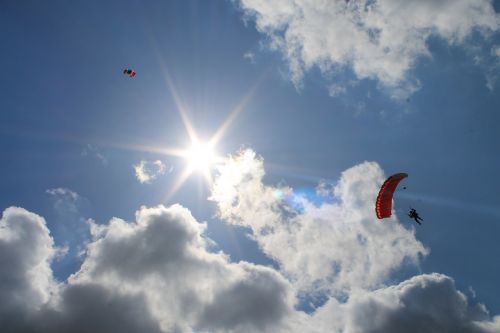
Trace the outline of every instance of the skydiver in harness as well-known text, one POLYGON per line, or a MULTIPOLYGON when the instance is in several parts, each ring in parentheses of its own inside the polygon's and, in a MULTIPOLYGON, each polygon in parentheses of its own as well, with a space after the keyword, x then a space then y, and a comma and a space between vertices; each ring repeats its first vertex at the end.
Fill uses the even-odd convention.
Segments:
POLYGON ((415 220, 415 222, 421 225, 421 221, 423 221, 423 219, 422 219, 414 208, 411 208, 408 214, 409 217, 415 220))

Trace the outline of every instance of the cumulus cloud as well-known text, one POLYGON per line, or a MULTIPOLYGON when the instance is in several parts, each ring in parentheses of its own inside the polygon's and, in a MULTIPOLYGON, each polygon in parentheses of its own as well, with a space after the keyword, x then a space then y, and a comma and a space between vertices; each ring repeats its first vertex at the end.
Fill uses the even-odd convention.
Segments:
POLYGON ((247 20, 254 20, 257 29, 268 37, 270 47, 281 52, 289 65, 291 78, 295 85, 300 86, 305 73, 314 67, 318 68, 325 74, 343 70, 351 70, 358 79, 375 79, 396 98, 404 98, 418 89, 420 85, 417 79, 411 77, 410 73, 420 57, 431 57, 427 42, 431 36, 440 38, 452 45, 464 45, 473 32, 485 33, 499 30, 500 18, 496 13, 491 0, 467 0, 419 1, 377 0, 327 1, 291 0, 270 1, 260 0, 240 0, 239 2, 247 20))
POLYGON ((196 221, 187 209, 175 204, 171 207, 140 208, 133 223, 114 218, 106 225, 91 224, 93 238, 81 269, 65 282, 57 285, 53 284, 52 273, 48 264, 53 253, 53 242, 42 218, 19 208, 10 208, 5 211, 0 230, 1 262, 19 263, 16 267, 0 265, 2 304, 0 322, 12 332, 115 332, 188 332, 197 331, 236 332, 274 332, 282 326, 284 320, 293 310, 293 297, 290 285, 279 273, 270 268, 245 262, 231 263, 225 254, 207 252, 207 242, 203 234, 206 226, 196 221))
MULTIPOLYGON (((143 184, 146 183, 150 183, 158 177, 166 173, 167 172, 167 168, 165 164, 160 160, 152 161, 141 160, 138 164, 133 166, 134 170, 135 170, 135 174, 139 182, 143 184)), ((169 172, 173 171, 171 167, 168 171, 169 172)))
POLYGON ((335 299, 331 299, 311 317, 311 321, 317 325, 318 332, 334 331, 356 333, 391 333, 402 332, 459 333, 500 332, 500 316, 491 318, 483 304, 471 304, 463 293, 457 290, 452 279, 444 275, 435 273, 420 275, 412 278, 399 284, 370 292, 354 292, 346 303, 339 303, 335 299))
POLYGON ((178 205, 167 208, 161 206, 154 208, 143 208, 137 213, 136 222, 131 224, 119 219, 113 219, 108 226, 93 226, 93 234, 96 240, 89 245, 87 258, 80 272, 73 277, 74 282, 97 281, 110 287, 120 283, 121 288, 136 292, 141 291, 150 303, 155 314, 162 322, 162 327, 168 331, 174 327, 185 332, 190 327, 209 327, 214 329, 244 331, 262 324, 264 329, 269 328, 280 321, 291 307, 291 299, 287 282, 276 272, 271 269, 247 263, 232 264, 223 253, 211 253, 206 250, 207 242, 202 235, 206 226, 195 221, 188 210, 178 205), (215 310, 232 304, 232 313, 220 312, 215 310), (261 308, 272 307, 274 311, 261 312, 255 303, 259 303, 261 308), (150 287, 142 291, 145 285, 150 287))
POLYGON ((48 302, 55 287, 50 266, 50 262, 55 253, 54 244, 43 218, 22 208, 10 207, 4 211, 0 223, 0 327, 7 332, 13 332, 15 327, 25 326, 31 314, 39 310, 42 305, 48 302))
POLYGON ((285 273, 289 275, 298 289, 308 291, 319 289, 340 293, 359 288, 370 289, 380 286, 390 274, 404 263, 418 264, 420 257, 427 255, 429 251, 415 237, 414 229, 404 228, 394 216, 383 223, 377 220, 373 206, 380 185, 385 177, 379 165, 373 162, 365 162, 343 172, 341 178, 335 186, 319 185, 318 192, 332 194, 334 198, 333 202, 324 202, 319 207, 306 198, 295 194, 292 188, 267 186, 262 181, 264 174, 263 161, 251 150, 246 150, 231 158, 219 169, 220 175, 216 178, 211 199, 217 203, 220 217, 229 223, 249 227, 252 231, 252 235, 264 253, 278 262, 285 273), (290 205, 288 197, 293 197, 294 205, 290 205))

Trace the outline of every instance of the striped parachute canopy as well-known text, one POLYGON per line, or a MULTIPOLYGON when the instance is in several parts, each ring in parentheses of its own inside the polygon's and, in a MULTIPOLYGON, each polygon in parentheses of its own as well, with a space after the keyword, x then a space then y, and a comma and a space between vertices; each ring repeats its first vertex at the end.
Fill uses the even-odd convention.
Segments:
POLYGON ((391 176, 385 181, 381 187, 376 200, 375 210, 376 212, 377 218, 381 219, 386 218, 391 216, 392 210, 392 202, 393 194, 400 181, 409 175, 405 173, 398 173, 391 176))

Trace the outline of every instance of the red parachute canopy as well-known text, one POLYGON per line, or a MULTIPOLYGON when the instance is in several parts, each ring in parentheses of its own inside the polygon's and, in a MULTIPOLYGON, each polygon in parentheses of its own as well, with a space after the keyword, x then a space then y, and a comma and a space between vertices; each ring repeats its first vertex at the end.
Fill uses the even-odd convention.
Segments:
POLYGON ((124 69, 123 72, 123 74, 128 75, 130 77, 135 77, 136 75, 136 71, 132 69, 124 69))
POLYGON ((380 219, 386 218, 391 216, 392 208, 392 200, 393 194, 400 181, 409 175, 405 173, 398 173, 389 177, 382 185, 377 197, 375 209, 377 217, 380 219))

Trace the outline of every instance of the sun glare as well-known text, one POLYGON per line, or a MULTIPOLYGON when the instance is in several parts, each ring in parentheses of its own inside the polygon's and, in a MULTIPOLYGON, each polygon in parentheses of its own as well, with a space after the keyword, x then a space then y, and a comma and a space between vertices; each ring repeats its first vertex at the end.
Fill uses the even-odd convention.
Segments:
POLYGON ((187 152, 188 167, 193 171, 200 171, 204 173, 209 172, 211 167, 216 161, 216 155, 214 151, 214 147, 207 143, 195 142, 187 152))

